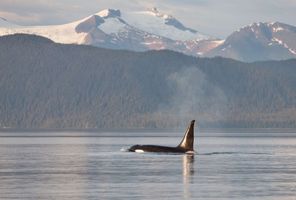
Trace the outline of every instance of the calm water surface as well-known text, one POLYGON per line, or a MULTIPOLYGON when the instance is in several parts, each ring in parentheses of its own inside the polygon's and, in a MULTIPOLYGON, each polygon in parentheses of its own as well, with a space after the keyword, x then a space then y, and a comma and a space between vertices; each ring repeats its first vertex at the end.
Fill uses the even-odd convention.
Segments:
POLYGON ((0 199, 55 199, 59 200, 103 199, 217 199, 267 199, 296 200, 296 137, 196 137, 195 147, 198 152, 195 156, 185 155, 177 155, 142 153, 130 153, 123 150, 134 144, 151 144, 170 145, 174 146, 179 143, 182 136, 176 137, 130 137, 125 135, 124 137, 6 137, 0 137, 0 199))

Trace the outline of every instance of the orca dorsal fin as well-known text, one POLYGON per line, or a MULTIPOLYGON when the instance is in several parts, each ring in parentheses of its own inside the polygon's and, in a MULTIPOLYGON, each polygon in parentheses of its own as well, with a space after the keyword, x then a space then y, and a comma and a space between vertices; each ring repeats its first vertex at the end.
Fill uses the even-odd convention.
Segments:
POLYGON ((194 151, 193 147, 194 145, 194 126, 195 120, 192 120, 186 131, 184 136, 181 142, 177 147, 180 148, 184 149, 188 151, 194 151))

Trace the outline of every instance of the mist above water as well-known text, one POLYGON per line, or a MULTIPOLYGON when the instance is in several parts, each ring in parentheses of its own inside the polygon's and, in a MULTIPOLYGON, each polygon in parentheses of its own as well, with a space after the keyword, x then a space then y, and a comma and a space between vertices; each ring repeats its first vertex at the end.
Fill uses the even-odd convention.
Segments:
POLYGON ((171 95, 166 103, 162 103, 158 106, 158 110, 153 114, 158 115, 165 115, 165 118, 173 122, 179 126, 183 126, 193 119, 196 119, 199 124, 206 122, 217 121, 215 120, 223 118, 223 114, 227 111, 227 99, 225 95, 219 86, 215 85, 208 80, 207 77, 201 70, 194 66, 187 67, 182 67, 179 71, 169 74, 166 79, 168 87, 171 92, 171 95))

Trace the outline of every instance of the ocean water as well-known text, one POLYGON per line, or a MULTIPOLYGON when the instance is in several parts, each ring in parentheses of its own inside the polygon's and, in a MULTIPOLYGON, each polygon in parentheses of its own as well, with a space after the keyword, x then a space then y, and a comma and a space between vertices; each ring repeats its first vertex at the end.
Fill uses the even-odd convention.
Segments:
POLYGON ((41 133, 42 137, 34 135, 29 137, 21 137, 22 134, 18 134, 13 137, 4 137, 0 135, 0 200, 23 199, 65 200, 132 199, 200 199, 204 200, 227 199, 296 200, 296 137, 195 137, 195 148, 197 152, 194 156, 190 155, 176 154, 133 153, 124 151, 133 144, 154 144, 174 146, 180 142, 182 135, 168 136, 164 133, 126 134, 119 136, 115 134, 111 136, 83 137, 76 134, 71 138, 71 133, 66 136, 62 136, 58 133, 41 133))

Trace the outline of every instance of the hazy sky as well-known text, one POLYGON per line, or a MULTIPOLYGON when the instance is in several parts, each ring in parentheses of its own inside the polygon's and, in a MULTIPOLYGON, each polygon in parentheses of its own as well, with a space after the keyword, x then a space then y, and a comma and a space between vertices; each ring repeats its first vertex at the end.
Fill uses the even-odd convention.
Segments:
POLYGON ((186 26, 193 28, 203 33, 219 37, 224 37, 241 27, 254 22, 261 22, 278 21, 296 26, 296 0, 144 0, 54 0, 0 0, 0 17, 3 17, 10 21, 24 25, 37 25, 60 24, 73 21, 88 16, 106 8, 115 8, 127 11, 132 10, 144 10, 148 8, 157 7, 161 12, 170 14, 174 16, 186 26))

